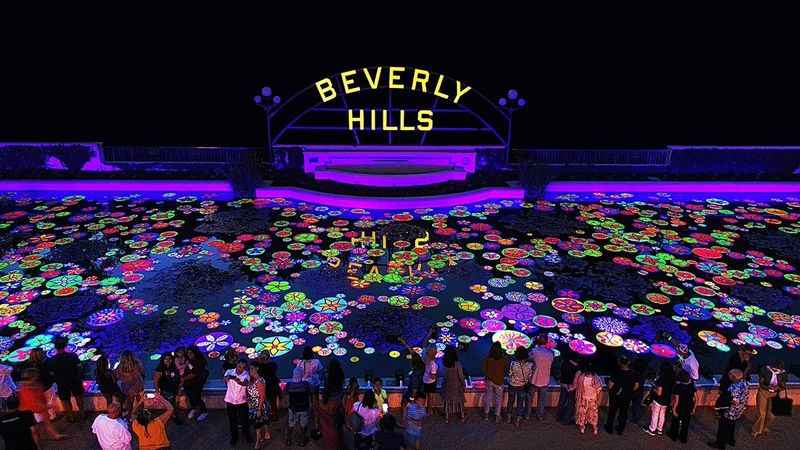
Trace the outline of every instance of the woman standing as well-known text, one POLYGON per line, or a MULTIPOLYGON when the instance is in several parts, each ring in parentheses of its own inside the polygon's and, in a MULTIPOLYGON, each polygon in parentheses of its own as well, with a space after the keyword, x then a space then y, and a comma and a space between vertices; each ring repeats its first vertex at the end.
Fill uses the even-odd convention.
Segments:
MULTIPOLYGON (((360 399, 360 388, 357 379, 354 377, 350 377, 347 388, 346 387, 343 403, 343 410, 346 418, 353 414, 354 406, 360 399)), ((346 425, 343 430, 343 438, 344 448, 347 450, 353 450, 355 447, 355 440, 354 433, 346 425)))
POLYGON ((96 362, 95 380, 101 393, 106 401, 106 408, 115 401, 115 396, 121 404, 123 396, 113 372, 110 367, 109 361, 106 355, 101 355, 96 362))
POLYGON ((508 423, 512 422, 514 407, 516 406, 517 410, 515 420, 515 424, 518 428, 522 418, 526 411, 529 398, 529 388, 533 373, 533 365, 528 359, 528 350, 521 346, 516 348, 513 359, 509 366, 509 394, 507 407, 508 423))
POLYGON ((445 351, 444 358, 445 376, 444 385, 445 411, 445 422, 449 423, 449 416, 450 412, 459 411, 462 424, 465 420, 465 415, 464 408, 465 398, 464 394, 465 386, 465 379, 462 366, 458 360, 458 353, 456 348, 452 346, 448 346, 445 351))
POLYGON ((668 434, 673 441, 679 439, 683 443, 687 443, 689 425, 691 418, 695 413, 697 402, 697 391, 693 381, 686 370, 680 369, 677 375, 677 381, 672 393, 671 407, 673 416, 671 426, 668 434))
POLYGON ((377 405, 373 390, 369 390, 364 393, 363 400, 353 405, 353 413, 361 416, 363 424, 360 431, 355 434, 355 448, 359 450, 371 450, 373 446, 374 435, 377 431, 377 426, 381 416, 381 412, 377 405))
MULTIPOLYGON (((326 387, 323 393, 316 413, 319 420, 323 443, 325 450, 338 450, 342 448, 342 434, 341 429, 343 421, 343 411, 341 397, 341 388, 338 393, 334 390, 332 397, 328 391, 327 382, 326 387)), ((330 379, 330 371, 328 377, 330 379)))
MULTIPOLYGON (((162 396, 175 408, 177 408, 177 398, 180 387, 181 379, 177 368, 175 364, 175 359, 172 353, 165 353, 162 357, 153 374, 153 380, 156 391, 162 396)), ((174 413, 174 421, 179 424, 182 423, 174 413)))
POLYGON ((598 434, 598 408, 600 397, 603 387, 602 381, 594 369, 591 364, 586 364, 581 370, 577 372, 572 387, 576 394, 576 413, 575 420, 581 434, 585 433, 585 427, 587 423, 591 425, 593 434, 598 434))
POLYGON ((45 430, 53 440, 64 440, 66 436, 57 432, 51 421, 46 402, 45 391, 39 380, 40 376, 37 369, 33 368, 28 368, 23 371, 18 393, 20 411, 29 411, 34 414, 35 419, 37 423, 42 423, 45 430))
POLYGON ((483 369, 485 378, 484 417, 485 422, 489 420, 489 413, 493 405, 495 410, 495 419, 496 423, 500 423, 502 412, 503 388, 506 369, 508 364, 500 342, 494 342, 491 347, 489 353, 483 362, 483 369))
POLYGON ((129 415, 133 402, 144 390, 144 369, 142 363, 135 357, 131 351, 127 350, 122 352, 119 363, 114 373, 119 383, 121 391, 125 397, 124 410, 129 415))
POLYGON ((38 381, 43 388, 47 406, 47 413, 50 419, 54 420, 56 416, 55 402, 56 398, 56 388, 55 381, 50 371, 47 366, 47 358, 45 352, 39 348, 35 348, 31 350, 28 361, 23 365, 21 369, 32 368, 36 369, 38 373, 38 381))
POLYGON ((247 394, 249 418, 255 430, 256 436, 255 448, 258 449, 265 442, 271 439, 269 428, 269 405, 266 394, 266 386, 264 378, 259 374, 257 366, 251 365, 249 369, 249 374, 250 380, 247 389, 247 394))
POLYGON ((433 394, 435 394, 437 390, 438 372, 438 364, 436 360, 437 349, 433 346, 429 346, 426 350, 424 361, 425 368, 423 375, 423 381, 424 391, 426 394, 426 407, 428 410, 428 414, 432 414, 433 408, 432 401, 433 394))
POLYGON ((189 419, 195 418, 199 422, 205 420, 207 416, 207 411, 206 406, 202 398, 202 392, 209 374, 205 358, 199 350, 193 346, 186 349, 186 355, 187 365, 182 380, 185 392, 188 398, 191 410, 188 415, 189 419))
POLYGON ((759 384, 756 399, 756 404, 757 416, 753 426, 752 433, 753 437, 757 437, 762 434, 770 431, 767 426, 774 418, 772 411, 772 400, 778 395, 780 391, 786 389, 787 376, 782 359, 772 364, 764 365, 759 372, 759 384))

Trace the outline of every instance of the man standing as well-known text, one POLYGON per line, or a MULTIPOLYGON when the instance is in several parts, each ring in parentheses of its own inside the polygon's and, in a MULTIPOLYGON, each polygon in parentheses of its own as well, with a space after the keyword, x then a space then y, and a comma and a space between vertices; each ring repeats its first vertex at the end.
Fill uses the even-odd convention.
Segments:
POLYGON ((131 450, 131 436, 126 423, 121 417, 121 404, 114 402, 108 406, 108 413, 98 415, 92 425, 92 431, 97 437, 100 447, 104 450, 131 450))
POLYGON ((748 392, 748 387, 746 382, 742 379, 743 375, 742 371, 738 369, 733 369, 728 372, 727 377, 731 382, 725 393, 725 398, 724 403, 716 408, 722 411, 719 418, 716 440, 708 443, 710 447, 724 450, 727 445, 735 445, 735 429, 736 421, 740 419, 746 407, 748 392))
POLYGON ((605 429, 609 434, 613 434, 614 428, 614 422, 617 418, 617 424, 616 431, 619 435, 623 434, 627 421, 628 412, 633 392, 639 388, 639 384, 637 376, 634 371, 630 369, 630 360, 625 356, 621 356, 618 360, 618 369, 612 377, 608 385, 609 400, 608 417, 605 425, 605 429))
POLYGON ((19 411, 19 401, 16 397, 12 396, 7 399, 6 406, 8 411, 0 416, 0 434, 3 438, 6 449, 27 450, 38 450, 38 441, 34 429, 36 422, 32 412, 28 411, 19 411))
POLYGON ((534 363, 534 372, 532 376, 530 395, 527 410, 527 418, 531 418, 531 413, 534 393, 537 393, 537 411, 536 416, 539 421, 544 420, 544 410, 547 398, 547 390, 550 379, 550 372, 554 356, 553 351, 546 347, 548 337, 541 335, 536 338, 536 347, 531 351, 529 359, 534 363))
POLYGON ((53 340, 56 353, 47 363, 48 368, 53 375, 57 389, 57 395, 61 402, 70 422, 75 422, 76 417, 73 411, 71 398, 74 396, 77 404, 79 418, 83 419, 83 397, 84 391, 83 387, 81 363, 77 355, 67 351, 67 346, 68 342, 66 338, 59 336, 53 340))
POLYGON ((571 352, 565 355, 565 358, 561 365, 559 380, 560 386, 560 390, 557 414, 557 421, 565 425, 569 425, 574 423, 575 407, 575 392, 572 388, 573 383, 579 366, 577 356, 571 352))
POLYGON ((243 433, 246 441, 249 443, 253 440, 249 433, 248 424, 249 419, 248 414, 247 391, 247 387, 249 380, 249 374, 247 368, 247 363, 244 359, 237 362, 235 368, 227 370, 224 374, 224 380, 227 386, 227 390, 224 399, 228 416, 230 429, 230 443, 233 447, 237 444, 239 436, 239 428, 241 427, 243 433))

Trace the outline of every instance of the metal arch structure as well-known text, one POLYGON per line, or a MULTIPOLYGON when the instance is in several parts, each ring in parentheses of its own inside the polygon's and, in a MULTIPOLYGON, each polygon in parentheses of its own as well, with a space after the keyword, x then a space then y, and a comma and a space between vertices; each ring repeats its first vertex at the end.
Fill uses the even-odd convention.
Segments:
MULTIPOLYGON (((333 81, 339 95, 331 102, 323 103, 313 83, 293 95, 267 114, 273 130, 270 147, 274 149, 307 148, 327 145, 366 148, 394 146, 408 148, 425 148, 472 147, 478 149, 508 149, 509 143, 510 113, 500 108, 474 87, 457 103, 442 99, 431 92, 389 89, 387 77, 383 77, 377 88, 344 95, 338 74, 327 76, 333 81), (435 122, 431 131, 390 131, 379 128, 372 130, 352 130, 347 127, 347 111, 352 108, 388 110, 390 115, 396 114, 401 110, 412 114, 421 109, 432 110, 435 122)), ((445 80, 454 83, 454 78, 444 75, 445 80)), ((278 168, 282 165, 275 161, 278 168)))

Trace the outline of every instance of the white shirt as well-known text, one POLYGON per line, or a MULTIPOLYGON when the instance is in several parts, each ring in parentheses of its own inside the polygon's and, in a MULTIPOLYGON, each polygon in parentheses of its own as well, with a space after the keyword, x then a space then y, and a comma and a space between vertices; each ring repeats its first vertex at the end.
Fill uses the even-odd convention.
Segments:
MULTIPOLYGON (((227 390, 224 399, 225 402, 235 405, 239 405, 247 402, 247 396, 246 387, 239 384, 233 380, 227 380, 227 390)), ((235 369, 229 369, 224 373, 224 377, 228 377, 237 378, 246 384, 249 380, 249 375, 247 371, 243 371, 241 374, 237 374, 235 369)))
POLYGON ((699 380, 699 363, 695 356, 693 352, 689 351, 689 354, 684 358, 681 359, 682 367, 689 375, 691 379, 695 382, 699 380))
POLYGON ((104 450, 131 450, 131 435, 124 420, 120 418, 114 419, 109 418, 106 414, 101 414, 97 416, 92 425, 92 432, 96 435, 101 448, 104 450))

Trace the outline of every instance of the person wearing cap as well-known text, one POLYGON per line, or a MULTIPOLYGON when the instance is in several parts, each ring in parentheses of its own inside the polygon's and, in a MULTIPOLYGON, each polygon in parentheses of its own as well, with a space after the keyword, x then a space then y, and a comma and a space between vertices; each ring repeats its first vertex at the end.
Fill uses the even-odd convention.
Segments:
POLYGON ((687 372, 691 380, 696 383, 699 379, 699 363, 693 351, 689 349, 688 345, 684 344, 679 344, 676 349, 679 357, 681 368, 687 372))
POLYGON ((730 382, 729 386, 724 393, 723 402, 715 407, 719 412, 719 419, 716 440, 708 443, 710 447, 724 450, 727 445, 735 446, 735 431, 736 423, 742 416, 746 407, 748 395, 748 387, 743 378, 744 372, 739 369, 732 369, 726 374, 730 382))

